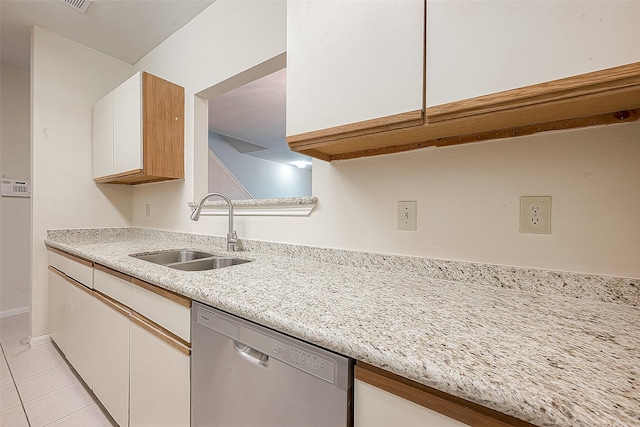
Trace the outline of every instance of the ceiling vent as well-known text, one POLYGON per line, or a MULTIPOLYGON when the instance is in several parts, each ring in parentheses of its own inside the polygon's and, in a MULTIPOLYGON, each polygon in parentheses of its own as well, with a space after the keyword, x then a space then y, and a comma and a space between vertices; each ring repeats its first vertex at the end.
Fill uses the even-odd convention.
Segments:
POLYGON ((80 12, 85 13, 88 8, 91 4, 93 0, 58 0, 65 4, 80 12))

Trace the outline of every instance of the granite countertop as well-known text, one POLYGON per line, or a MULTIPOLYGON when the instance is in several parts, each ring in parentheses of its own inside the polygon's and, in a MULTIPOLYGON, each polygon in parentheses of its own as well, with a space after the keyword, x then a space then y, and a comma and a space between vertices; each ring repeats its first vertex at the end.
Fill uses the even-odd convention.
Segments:
MULTIPOLYGON (((335 258, 318 256, 311 248, 253 242, 246 245, 246 251, 234 254, 252 262, 224 269, 199 272, 179 271, 133 258, 130 254, 182 248, 196 249, 224 254, 224 240, 220 238, 151 231, 139 232, 99 230, 49 232, 47 244, 317 345, 379 367, 429 386, 541 426, 630 426, 640 424, 640 390, 638 386, 640 363, 640 310, 637 306, 555 295, 435 278, 411 267, 412 260, 406 259, 407 268, 401 268, 402 257, 381 257, 392 267, 360 266, 358 260, 366 260, 367 256, 352 252, 346 261, 343 253, 335 258)), ((626 279, 612 287, 624 287, 625 299, 637 286, 635 279, 626 279)))

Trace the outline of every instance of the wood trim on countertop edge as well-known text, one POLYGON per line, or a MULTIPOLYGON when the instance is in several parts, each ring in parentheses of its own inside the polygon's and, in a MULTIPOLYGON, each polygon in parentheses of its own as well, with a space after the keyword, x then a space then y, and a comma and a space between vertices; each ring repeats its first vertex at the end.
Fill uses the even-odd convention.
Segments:
POLYGON ((191 355, 190 345, 179 337, 163 328, 136 312, 132 310, 129 316, 130 320, 140 327, 187 356, 191 355))
POLYGON ((182 306, 190 309, 192 305, 192 300, 189 298, 172 291, 159 287, 150 283, 148 283, 134 277, 132 277, 131 282, 135 285, 161 296, 166 298, 182 306))
POLYGON ((81 283, 68 276, 59 270, 54 267, 50 265, 48 267, 49 270, 58 275, 72 285, 87 293, 91 295, 93 295, 93 289, 89 288, 81 283))
POLYGON ((355 368, 355 379, 359 380, 446 416, 475 427, 535 427, 535 425, 492 409, 440 391, 368 364, 357 360, 355 368))
POLYGON ((68 253, 56 248, 46 244, 46 248, 51 251, 72 260, 77 262, 86 266, 92 267, 95 266, 93 262, 83 258, 68 253))

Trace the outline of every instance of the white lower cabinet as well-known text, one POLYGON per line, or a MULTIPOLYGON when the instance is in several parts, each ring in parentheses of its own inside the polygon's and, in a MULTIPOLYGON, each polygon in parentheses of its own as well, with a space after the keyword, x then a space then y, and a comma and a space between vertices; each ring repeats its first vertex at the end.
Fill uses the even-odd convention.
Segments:
POLYGON ((356 380, 354 395, 354 427, 381 427, 394 426, 417 427, 462 427, 468 425, 412 402, 362 381, 356 380))
POLYGON ((124 308, 103 297, 99 293, 94 293, 94 325, 93 358, 94 369, 93 384, 93 391, 117 423, 121 426, 128 426, 129 417, 129 312, 124 308))
POLYGON ((49 272, 49 330, 53 340, 120 427, 188 427, 190 423, 190 299, 141 281, 105 267, 56 251, 51 250, 49 272), (71 278, 70 273, 87 281, 94 289, 71 278))
POLYGON ((76 282, 69 281, 66 298, 68 303, 66 314, 66 325, 68 333, 66 342, 67 350, 66 356, 69 361, 88 386, 92 388, 92 359, 93 351, 92 347, 93 337, 93 296, 91 290, 76 282))
POLYGON ((189 349, 156 330, 152 326, 132 317, 130 328, 130 427, 190 426, 190 362, 189 349))
POLYGON ((49 332, 51 338, 63 352, 66 347, 66 326, 65 309, 66 287, 66 280, 64 276, 51 267, 49 267, 48 277, 49 291, 49 332))
POLYGON ((176 323, 176 319, 182 319, 185 311, 188 322, 190 300, 98 265, 94 268, 94 330, 94 392, 119 425, 137 427, 190 426, 190 367, 189 328, 184 330, 182 321, 176 323))
POLYGON ((49 292, 50 330, 51 337, 58 346, 75 369, 90 388, 92 384, 92 367, 93 313, 93 297, 91 289, 65 275, 64 273, 51 267, 49 273, 49 292))

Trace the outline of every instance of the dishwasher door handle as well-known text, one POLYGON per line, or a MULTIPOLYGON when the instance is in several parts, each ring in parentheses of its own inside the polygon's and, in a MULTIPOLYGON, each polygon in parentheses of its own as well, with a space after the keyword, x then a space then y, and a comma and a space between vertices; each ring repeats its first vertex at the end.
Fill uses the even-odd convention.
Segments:
POLYGON ((253 348, 245 344, 235 340, 233 340, 233 344, 239 355, 252 363, 260 365, 266 368, 269 365, 270 356, 253 348))

